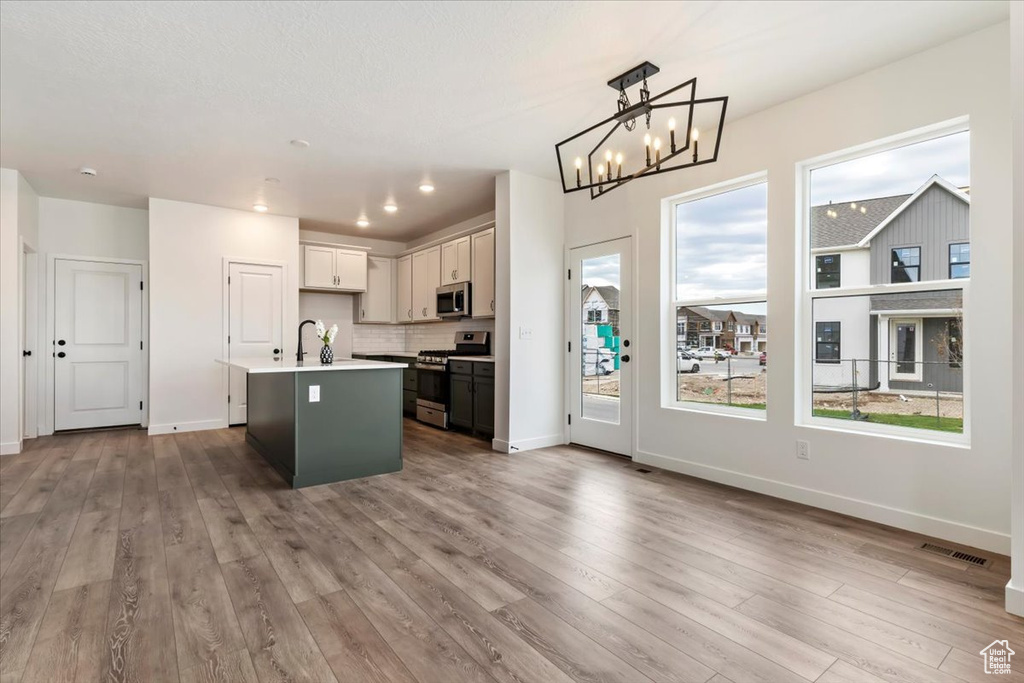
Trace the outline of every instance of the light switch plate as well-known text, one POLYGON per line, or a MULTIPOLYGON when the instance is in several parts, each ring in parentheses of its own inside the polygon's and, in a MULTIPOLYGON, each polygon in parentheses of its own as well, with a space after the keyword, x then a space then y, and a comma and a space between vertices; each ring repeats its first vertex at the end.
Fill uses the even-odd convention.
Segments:
POLYGON ((533 332, 532 328, 524 327, 521 326, 519 329, 519 338, 522 340, 532 340, 533 336, 533 332))
POLYGON ((320 400, 320 385, 309 385, 309 395, 308 400, 310 403, 319 402, 320 400))

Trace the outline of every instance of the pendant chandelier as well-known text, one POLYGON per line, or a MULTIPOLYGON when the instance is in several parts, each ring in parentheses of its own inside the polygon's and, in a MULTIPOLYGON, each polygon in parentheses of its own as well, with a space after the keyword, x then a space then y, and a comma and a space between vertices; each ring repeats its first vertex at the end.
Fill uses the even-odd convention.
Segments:
POLYGON ((660 68, 648 62, 644 63, 608 81, 608 85, 618 92, 618 113, 556 144, 555 148, 564 194, 587 190, 594 199, 634 179, 710 163, 717 161, 727 107, 728 97, 696 98, 696 77, 688 80, 652 97, 646 79, 658 73, 660 68), (632 104, 626 91, 637 84, 641 84, 638 102, 632 104), (700 155, 700 142, 713 138, 713 148, 700 155), (632 135, 639 118, 644 124, 643 135, 632 135), (566 175, 565 159, 573 159, 570 174, 566 175), (701 138, 698 123, 704 128, 705 136, 701 138))

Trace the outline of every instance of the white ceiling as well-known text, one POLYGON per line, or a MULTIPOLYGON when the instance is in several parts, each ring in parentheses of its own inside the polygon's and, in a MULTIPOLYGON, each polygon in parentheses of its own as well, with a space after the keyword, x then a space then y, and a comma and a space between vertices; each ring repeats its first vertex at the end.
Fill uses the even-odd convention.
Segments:
POLYGON ((663 69, 650 81, 653 93, 697 75, 702 96, 730 95, 729 119, 741 117, 1007 18, 1009 2, 334 2, 4 2, 0 15, 0 164, 19 169, 41 195, 144 207, 151 196, 247 209, 262 200, 276 213, 329 223, 335 232, 407 240, 493 208, 493 175, 510 168, 557 179, 553 144, 614 112, 615 94, 604 82, 646 59, 663 69), (424 178, 438 187, 432 196, 421 195, 417 188, 424 178), (373 223, 363 232, 353 224, 362 211, 373 223), (100 170, 91 180, 76 173, 83 164, 100 170), (389 217, 380 208, 391 197, 400 211, 389 217), (294 137, 310 141, 308 150, 288 145, 294 137))

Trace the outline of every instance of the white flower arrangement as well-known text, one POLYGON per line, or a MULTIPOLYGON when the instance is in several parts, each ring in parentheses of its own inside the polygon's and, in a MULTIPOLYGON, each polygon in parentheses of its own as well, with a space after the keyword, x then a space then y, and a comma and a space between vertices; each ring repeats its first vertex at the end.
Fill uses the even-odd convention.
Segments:
POLYGON ((317 320, 315 324, 315 328, 317 336, 326 345, 332 345, 335 339, 338 331, 337 323, 333 325, 328 329, 326 328, 322 320, 317 320))

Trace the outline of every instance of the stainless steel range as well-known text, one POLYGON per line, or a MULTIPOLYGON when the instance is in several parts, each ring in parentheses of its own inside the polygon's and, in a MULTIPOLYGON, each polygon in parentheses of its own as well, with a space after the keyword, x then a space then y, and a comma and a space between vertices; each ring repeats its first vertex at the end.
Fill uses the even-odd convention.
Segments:
POLYGON ((455 348, 440 350, 420 350, 417 356, 417 420, 444 429, 448 429, 449 401, 450 393, 449 356, 475 356, 490 354, 489 333, 484 331, 478 332, 457 332, 455 338, 455 348))

